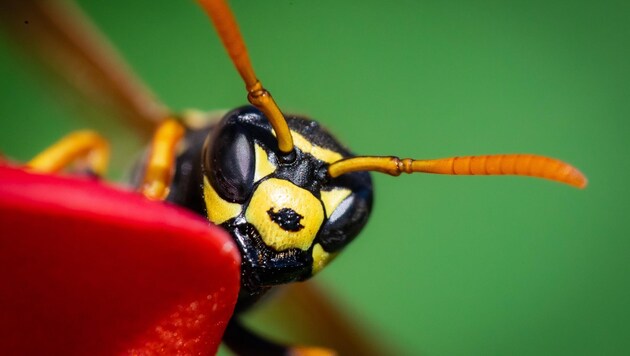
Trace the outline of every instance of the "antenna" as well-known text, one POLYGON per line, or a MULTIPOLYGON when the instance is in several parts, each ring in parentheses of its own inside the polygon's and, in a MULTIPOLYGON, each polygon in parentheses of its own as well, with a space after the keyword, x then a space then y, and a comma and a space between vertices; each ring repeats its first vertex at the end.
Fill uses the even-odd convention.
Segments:
POLYGON ((294 146, 292 137, 286 120, 269 92, 263 87, 261 82, 257 78, 251 64, 247 50, 234 17, 226 2, 222 0, 199 0, 200 4, 211 19, 225 48, 237 70, 244 81, 248 94, 248 98, 249 102, 263 112, 270 122, 276 134, 280 151, 286 154, 293 152, 294 146))
POLYGON ((347 173, 359 171, 376 171, 396 176, 402 173, 413 173, 417 172, 452 175, 506 175, 529 176, 551 180, 567 184, 581 189, 586 187, 587 179, 578 169, 562 161, 547 157, 530 154, 502 154, 498 155, 465 156, 428 160, 401 159, 393 156, 382 157, 374 156, 361 156, 344 159, 333 163, 328 167, 328 174, 334 178, 347 173))

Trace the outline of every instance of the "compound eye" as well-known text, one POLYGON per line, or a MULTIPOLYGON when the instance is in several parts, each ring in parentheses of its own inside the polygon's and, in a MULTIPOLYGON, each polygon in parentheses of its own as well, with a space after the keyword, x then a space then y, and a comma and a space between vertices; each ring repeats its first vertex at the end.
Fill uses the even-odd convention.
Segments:
POLYGON ((256 158, 254 148, 254 143, 246 127, 235 123, 223 122, 209 141, 204 153, 204 171, 210 183, 221 197, 229 202, 244 203, 250 195, 254 184, 255 164, 256 158))
POLYGON ((318 239, 322 246, 326 252, 335 252, 341 249, 354 239, 359 233, 366 223, 371 210, 372 198, 371 190, 366 189, 353 192, 349 194, 335 206, 328 219, 324 224, 318 235, 318 239))

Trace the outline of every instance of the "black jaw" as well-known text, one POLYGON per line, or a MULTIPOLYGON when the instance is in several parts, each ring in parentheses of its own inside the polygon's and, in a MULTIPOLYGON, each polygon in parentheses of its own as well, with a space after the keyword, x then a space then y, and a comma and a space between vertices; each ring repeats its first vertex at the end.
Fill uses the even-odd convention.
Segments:
POLYGON ((305 251, 298 249, 291 249, 278 252, 265 245, 255 227, 248 223, 238 223, 233 219, 221 225, 228 230, 237 243, 240 251, 242 260, 241 281, 241 291, 239 299, 239 308, 251 303, 250 299, 256 299, 274 285, 289 283, 306 279, 310 274, 312 263, 311 249, 305 251))

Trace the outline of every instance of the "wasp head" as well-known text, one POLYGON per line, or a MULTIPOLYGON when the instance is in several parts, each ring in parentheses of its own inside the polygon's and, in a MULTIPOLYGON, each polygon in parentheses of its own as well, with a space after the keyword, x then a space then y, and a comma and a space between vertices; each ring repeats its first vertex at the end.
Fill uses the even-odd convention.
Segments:
POLYGON ((327 172, 329 164, 353 155, 317 122, 303 118, 288 116, 287 121, 295 146, 289 155, 280 152, 273 129, 263 114, 255 108, 249 106, 234 110, 226 115, 207 139, 203 150, 204 198, 209 220, 228 229, 242 253, 243 286, 250 290, 309 278, 320 270, 357 235, 367 222, 372 203, 372 182, 368 172, 356 172, 332 179, 327 172))

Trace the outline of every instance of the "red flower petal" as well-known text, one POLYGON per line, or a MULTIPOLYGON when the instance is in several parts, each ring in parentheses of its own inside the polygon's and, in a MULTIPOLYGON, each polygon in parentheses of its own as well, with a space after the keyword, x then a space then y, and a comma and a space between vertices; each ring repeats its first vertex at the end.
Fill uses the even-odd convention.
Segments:
POLYGON ((0 166, 0 354, 80 354, 159 353, 210 354, 216 352, 226 325, 233 311, 239 289, 240 259, 237 249, 228 234, 199 217, 180 208, 146 200, 137 194, 123 191, 96 182, 73 178, 28 173, 18 169, 0 166))

